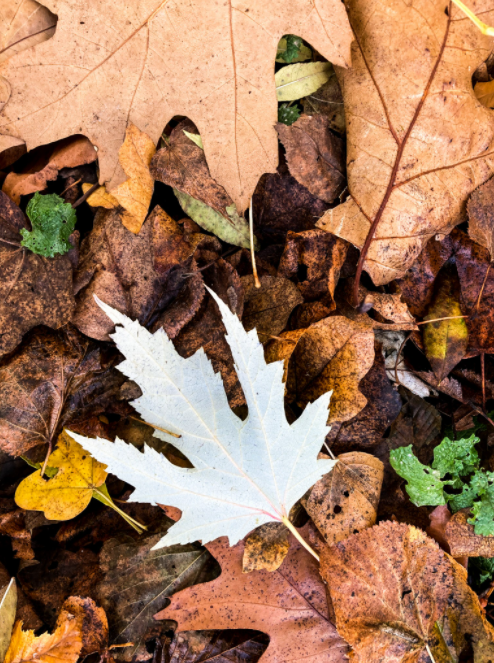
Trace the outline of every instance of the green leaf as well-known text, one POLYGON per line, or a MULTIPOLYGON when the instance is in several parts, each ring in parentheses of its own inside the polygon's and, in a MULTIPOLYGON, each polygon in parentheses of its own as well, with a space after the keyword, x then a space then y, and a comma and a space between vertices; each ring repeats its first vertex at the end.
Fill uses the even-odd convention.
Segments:
POLYGON ((473 435, 466 439, 452 440, 446 437, 434 450, 434 460, 432 464, 433 468, 439 471, 441 478, 450 473, 455 481, 452 485, 455 488, 462 488, 463 482, 457 478, 459 477, 471 474, 478 469, 480 461, 477 451, 474 447, 480 440, 473 435))
POLYGON ((407 483, 406 489, 409 496, 413 503, 418 506, 428 505, 433 506, 442 505, 446 504, 444 492, 444 486, 449 483, 441 481, 439 471, 430 468, 422 464, 415 456, 412 451, 412 444, 407 447, 401 447, 390 452, 390 463, 400 477, 406 479, 407 483))
POLYGON ((493 579, 494 575, 494 558, 474 557, 470 557, 468 563, 469 583, 474 590, 478 592, 482 589, 485 584, 493 579))
POLYGON ((312 56, 312 50, 306 46, 301 38, 295 35, 287 35, 280 40, 277 49, 276 62, 280 63, 283 62, 290 64, 295 62, 299 62, 310 59, 312 56))
POLYGON ((311 62, 309 63, 301 63, 289 65, 279 70, 275 76, 277 99, 279 102, 286 101, 294 101, 314 93, 320 87, 329 80, 334 73, 331 63, 325 62, 311 62))
POLYGON ((289 126, 291 126, 300 116, 300 111, 298 106, 288 106, 287 104, 283 104, 278 111, 278 121, 289 126))
POLYGON ((73 231, 77 220, 75 211, 70 204, 64 202, 62 198, 55 194, 42 195, 37 191, 27 206, 26 213, 31 222, 33 230, 21 229, 22 240, 21 245, 29 249, 34 253, 47 257, 53 258, 57 254, 65 254, 73 248, 69 241, 69 237, 73 231))
POLYGON ((446 498, 451 509, 455 512, 461 509, 465 508, 469 508, 473 505, 474 501, 478 496, 476 489, 470 485, 467 484, 463 484, 461 493, 453 495, 446 494, 446 498))
POLYGON ((199 147, 203 150, 204 148, 201 136, 198 134, 194 134, 183 129, 183 133, 192 141, 199 147))
POLYGON ((173 190, 184 212, 200 226, 218 237, 228 243, 246 248, 250 247, 249 225, 245 219, 238 214, 234 204, 226 208, 227 218, 215 210, 204 203, 193 198, 189 195, 174 188, 173 190))

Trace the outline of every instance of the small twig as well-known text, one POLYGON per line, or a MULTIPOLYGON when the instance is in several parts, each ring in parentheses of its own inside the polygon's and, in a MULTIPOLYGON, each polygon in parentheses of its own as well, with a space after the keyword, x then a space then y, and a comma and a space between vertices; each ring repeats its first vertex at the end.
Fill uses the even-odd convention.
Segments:
POLYGON ((481 21, 461 0, 452 0, 466 15, 477 27, 481 32, 483 34, 489 36, 494 36, 494 29, 481 21))
POLYGON ((60 196, 62 196, 69 190, 81 182, 82 178, 79 178, 78 180, 71 184, 63 190, 60 196))
POLYGON ((319 556, 310 546, 303 538, 298 531, 286 516, 282 516, 282 521, 284 524, 309 553, 319 562, 320 560, 319 556))
POLYGON ((440 321, 457 319, 468 318, 471 316, 467 315, 462 315, 460 316, 454 316, 439 318, 428 320, 421 321, 416 323, 417 325, 421 325, 440 321))
POLYGON ((255 259, 254 242, 253 221, 253 198, 251 197, 249 208, 249 221, 250 241, 251 257, 252 265, 255 287, 259 289, 261 285, 257 272, 256 264, 255 259))
POLYGON ((144 424, 159 430, 173 437, 178 439, 182 437, 182 436, 167 430, 156 425, 145 421, 136 417, 132 416, 129 416, 129 418, 137 421, 144 424))
POLYGON ((20 243, 7 240, 3 238, 0 238, 0 242, 20 248, 22 248, 20 243))
POLYGON ((82 196, 72 204, 72 208, 76 208, 86 201, 99 187, 100 186, 98 182, 94 184, 93 184, 89 190, 82 196))
POLYGON ((485 377, 485 354, 483 351, 480 356, 481 360, 481 367, 482 389, 482 408, 485 413, 486 405, 486 391, 485 386, 486 388, 485 377))
POLYGON ((336 459, 332 451, 326 441, 325 439, 323 443, 332 459, 335 460, 337 460, 336 459))

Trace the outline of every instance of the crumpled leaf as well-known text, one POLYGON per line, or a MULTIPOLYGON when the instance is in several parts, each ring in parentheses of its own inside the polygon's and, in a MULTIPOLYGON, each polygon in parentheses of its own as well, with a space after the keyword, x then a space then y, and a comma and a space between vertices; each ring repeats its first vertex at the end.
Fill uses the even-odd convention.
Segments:
POLYGON ((304 407, 325 393, 332 391, 331 406, 327 423, 348 421, 366 406, 367 400, 358 389, 359 382, 370 369, 374 360, 374 336, 371 328, 339 316, 325 318, 305 329, 283 332, 278 339, 271 340, 266 347, 266 359, 270 362, 283 359, 286 377, 287 398, 289 402, 296 402, 298 406, 304 407))
POLYGON ((393 382, 403 386, 418 396, 424 398, 430 395, 433 391, 428 384, 415 375, 406 365, 402 353, 398 360, 398 354, 404 342, 406 337, 405 333, 398 331, 384 331, 376 330, 376 339, 381 343, 382 351, 385 362, 386 372, 389 379, 393 382))
POLYGON ((328 583, 335 611, 337 629, 352 647, 356 661, 408 662, 425 662, 430 659, 426 644, 435 661, 461 660, 473 644, 474 660, 486 663, 492 657, 494 630, 483 616, 477 597, 466 584, 466 570, 445 555, 434 541, 417 528, 399 523, 384 522, 375 527, 321 551, 321 573, 328 583))
MULTIPOLYGON (((50 181, 56 180, 62 168, 71 168, 94 162, 97 158, 97 153, 88 139, 83 137, 76 137, 57 142, 53 146, 50 155, 39 163, 31 164, 20 173, 10 172, 5 179, 2 189, 16 204, 20 204, 21 196, 44 190, 50 181)), ((29 4, 33 0, 29 0, 23 4, 29 4)))
MULTIPOLYGON (((468 195, 493 174, 494 121, 491 111, 482 106, 472 93, 471 74, 490 52, 492 43, 454 6, 446 13, 447 1, 437 2, 425 11, 417 12, 415 6, 394 0, 384 9, 380 1, 352 0, 347 8, 356 39, 352 48, 352 67, 346 72, 337 68, 347 114, 347 162, 350 197, 345 203, 331 210, 318 222, 318 226, 362 248, 373 224, 378 224, 363 266, 377 286, 404 275, 429 239, 438 233, 447 234, 462 220, 462 212, 468 195), (397 77, 411 81, 410 85, 396 86, 397 77), (407 41, 403 41, 403 34, 396 25, 406 26, 407 41)), ((480 0, 473 9, 489 24, 494 23, 491 4, 480 0)))
MULTIPOLYGON (((373 310, 381 315, 384 319, 389 320, 399 325, 399 329, 418 329, 415 325, 415 320, 410 312, 407 304, 403 301, 400 294, 396 294, 375 292, 371 292, 361 285, 359 285, 358 293, 359 295, 360 309, 373 310)), ((345 291, 347 300, 351 305, 352 287, 355 279, 347 279, 345 291)))
POLYGON ((100 554, 100 563, 103 577, 95 590, 95 595, 107 614, 110 626, 110 644, 122 644, 133 642, 132 646, 113 650, 118 659, 127 661, 134 660, 140 661, 149 659, 145 644, 151 637, 160 635, 170 627, 154 620, 153 615, 167 604, 167 597, 187 586, 205 581, 218 574, 209 553, 198 546, 191 545, 153 550, 154 545, 161 539, 159 533, 140 537, 136 542, 128 536, 120 536, 105 543, 100 554))
POLYGON ((17 591, 16 582, 13 577, 8 584, 0 590, 0 660, 3 661, 9 646, 16 615, 17 601, 17 591))
POLYGON ((170 606, 155 616, 161 619, 173 619, 177 621, 179 631, 215 628, 246 628, 259 630, 270 635, 269 646, 261 658, 262 663, 278 663, 282 661, 325 663, 342 663, 347 660, 347 647, 329 620, 325 588, 319 575, 318 566, 314 558, 306 553, 298 541, 291 537, 290 551, 279 569, 273 572, 262 570, 247 574, 241 573, 244 544, 241 542, 231 549, 225 539, 220 539, 208 545, 208 549, 221 565, 222 572, 218 579, 206 584, 191 587, 173 596, 170 606))
POLYGON ((303 505, 326 542, 330 546, 374 525, 376 521, 377 511, 383 478, 383 463, 372 455, 360 452, 341 453, 337 458, 338 462, 332 470, 315 484, 307 498, 303 499, 303 505))
POLYGON ((113 338, 126 359, 120 366, 121 371, 142 386, 143 395, 132 403, 146 421, 159 427, 154 435, 174 444, 190 461, 195 469, 178 468, 147 446, 142 453, 118 439, 114 444, 100 438, 94 440, 71 433, 76 440, 111 472, 135 486, 131 501, 158 503, 178 507, 183 513, 182 518, 156 547, 200 540, 206 542, 226 533, 233 545, 255 527, 271 521, 282 521, 284 515, 312 484, 333 466, 333 461, 317 461, 316 456, 327 431, 326 423, 329 394, 325 393, 306 409, 300 418, 290 426, 286 421, 283 404, 282 364, 266 365, 263 349, 254 330, 248 333, 223 301, 211 291, 221 314, 249 410, 249 416, 244 422, 230 410, 222 384, 202 351, 185 360, 176 352, 171 341, 161 332, 153 335, 101 301, 100 306, 118 326, 113 338), (239 455, 247 438, 249 451, 239 455), (162 429, 180 436, 172 439, 162 429), (163 398, 169 403, 165 411, 162 406, 163 398))
POLYGON ((51 260, 21 248, 21 229, 28 229, 28 223, 23 213, 8 197, 5 193, 0 192, 0 260, 2 267, 2 277, 0 281, 0 356, 12 351, 21 341, 23 335, 32 328, 41 324, 56 329, 67 323, 71 318, 75 305, 72 287, 72 275, 73 267, 69 255, 57 255, 51 260))
POLYGON ((322 115, 303 115, 289 127, 279 122, 276 126, 279 138, 285 148, 288 167, 292 176, 315 196, 331 204, 342 191, 346 183, 344 156, 344 145, 342 139, 330 132, 328 119, 322 115))
POLYGON ((314 93, 329 79, 333 72, 333 66, 328 62, 320 62, 300 63, 292 64, 282 68, 275 74, 276 92, 278 102, 287 101, 293 101, 314 93))
POLYGON ((289 317, 295 307, 304 301, 295 284, 285 278, 266 275, 260 277, 261 288, 256 288, 253 276, 245 276, 240 278, 244 289, 244 311, 242 317, 242 322, 246 331, 256 328, 257 333, 264 344, 271 336, 277 336, 286 326, 289 317))
POLYGON ((435 294, 424 320, 434 320, 423 326, 423 338, 426 355, 437 378, 438 383, 448 376, 451 371, 465 355, 468 347, 468 330, 464 318, 459 318, 462 314, 459 299, 460 285, 456 267, 449 262, 439 273, 436 279, 435 294), (443 320, 440 318, 457 318, 443 320))
POLYGON ((53 441, 68 422, 76 422, 101 413, 115 405, 122 396, 120 391, 125 380, 114 368, 117 358, 113 352, 104 351, 72 328, 67 326, 57 332, 39 328, 33 332, 15 354, 4 361, 0 369, 0 448, 13 456, 19 456, 35 446, 53 441))
POLYGON ((486 536, 475 533, 473 525, 469 523, 470 517, 470 509, 466 508, 461 510, 454 514, 448 522, 445 529, 445 536, 453 557, 459 557, 463 556, 472 557, 494 557, 494 535, 486 536))
POLYGON ((248 573, 265 569, 268 571, 275 571, 280 568, 290 548, 290 538, 288 529, 281 523, 267 523, 256 528, 245 540, 244 545, 244 554, 242 558, 242 573, 248 573))
POLYGON ((291 33, 307 38, 322 55, 335 64, 348 67, 351 34, 344 6, 337 0, 295 0, 288 5, 279 0, 274 5, 256 0, 248 6, 212 4, 210 0, 196 0, 192 3, 140 5, 137 11, 121 0, 105 5, 77 5, 68 0, 60 0, 56 5, 58 20, 56 36, 41 46, 12 56, 4 66, 2 74, 10 86, 11 94, 1 112, 0 123, 5 137, 0 143, 0 151, 12 145, 12 138, 25 140, 28 149, 78 133, 84 133, 98 149, 101 183, 107 183, 110 192, 125 179, 118 165, 118 152, 130 123, 149 135, 155 145, 168 122, 177 114, 193 118, 202 136, 212 177, 225 188, 241 213, 245 210, 260 176, 276 169, 278 150, 274 125, 277 113, 273 62, 280 37, 291 33))
POLYGON ((49 520, 68 520, 75 517, 87 507, 93 496, 94 490, 101 487, 105 482, 107 475, 102 464, 96 461, 64 431, 58 438, 56 450, 52 452, 48 460, 48 467, 58 470, 54 476, 47 478, 41 476, 41 470, 38 470, 21 481, 16 490, 15 500, 22 509, 43 511, 49 520))
POLYGON ((33 0, 9 0, 9 4, 5 3, 0 10, 0 63, 17 53, 48 40, 54 35, 57 21, 57 17, 46 7, 33 0))
POLYGON ((32 225, 32 231, 23 228, 19 230, 22 237, 21 246, 25 247, 34 253, 51 259, 57 254, 65 255, 74 247, 68 239, 74 230, 77 219, 75 211, 72 206, 66 203, 56 194, 50 194, 42 195, 37 192, 29 202, 26 209, 26 213, 32 225))
POLYGON ((302 101, 304 112, 308 114, 322 114, 328 118, 331 129, 341 134, 345 134, 345 111, 342 92, 334 70, 328 81, 314 93, 305 97, 302 101))

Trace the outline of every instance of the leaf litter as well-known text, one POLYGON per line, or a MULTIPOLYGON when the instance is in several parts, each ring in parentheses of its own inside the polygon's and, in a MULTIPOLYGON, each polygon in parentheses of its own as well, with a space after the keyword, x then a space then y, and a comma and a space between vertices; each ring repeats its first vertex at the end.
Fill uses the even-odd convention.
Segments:
MULTIPOLYGON (((490 150, 492 62, 489 41, 458 9, 437 5, 418 15, 405 6, 380 7, 296 0, 274 6, 230 4, 231 14, 205 0, 129 11, 116 3, 101 20, 100 8, 58 5, 56 15, 33 0, 21 0, 0 10, 0 148, 0 534, 0 589, 8 614, 0 640, 7 661, 80 661, 93 654, 106 661, 194 663, 231 660, 376 661, 488 661, 493 659, 493 478, 492 254, 494 231, 490 150), (412 82, 396 87, 398 75, 412 82)), ((474 7, 489 22, 489 5, 474 7)))

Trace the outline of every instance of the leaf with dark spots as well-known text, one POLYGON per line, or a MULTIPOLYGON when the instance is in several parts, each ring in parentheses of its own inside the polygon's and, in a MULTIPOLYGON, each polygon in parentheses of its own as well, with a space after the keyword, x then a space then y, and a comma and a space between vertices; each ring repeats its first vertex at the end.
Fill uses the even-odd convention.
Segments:
POLYGON ((110 644, 122 644, 132 642, 132 646, 126 647, 116 650, 116 657, 121 660, 130 661, 141 661, 149 658, 145 645, 146 641, 154 637, 158 637, 168 630, 170 625, 153 619, 153 615, 167 604, 167 598, 176 592, 192 584, 204 582, 217 575, 217 565, 206 550, 197 545, 177 546, 151 550, 161 537, 162 533, 142 536, 137 540, 127 536, 120 536, 105 543, 100 554, 100 564, 103 578, 93 592, 107 613, 110 629, 110 644))
POLYGON ((58 255, 53 258, 46 258, 36 254, 21 246, 21 230, 30 228, 28 221, 21 210, 4 193, 0 191, 0 356, 14 350, 26 332, 40 324, 56 329, 70 321, 75 305, 72 287, 72 274, 73 270, 69 255, 58 255))
POLYGON ((245 540, 242 568, 243 573, 247 573, 258 570, 265 569, 269 571, 275 571, 280 567, 289 551, 289 531, 283 523, 277 522, 270 522, 260 526, 247 536, 245 540))
POLYGON ((445 536, 451 551, 451 554, 455 557, 465 556, 470 557, 494 557, 494 536, 483 536, 474 532, 474 525, 470 524, 471 514, 468 508, 459 511, 453 515, 447 524, 445 530, 445 536))
POLYGON ((328 203, 332 203, 342 191, 345 185, 345 160, 343 140, 330 131, 328 119, 322 115, 303 115, 297 121, 290 126, 280 123, 276 125, 279 138, 285 148, 288 167, 292 176, 315 196, 328 203))
POLYGON ((262 175, 253 197, 254 220, 255 232, 259 238, 274 243, 284 243, 288 231, 297 232, 313 229, 317 221, 329 207, 329 205, 311 194, 308 190, 289 174, 286 164, 282 164, 278 168, 276 173, 262 175))
POLYGON ((494 178, 491 178, 472 193, 467 205, 469 223, 468 232, 471 239, 488 250, 491 260, 494 258, 494 178))
MULTIPOLYGON (((221 565, 221 575, 215 580, 206 584, 191 587, 173 596, 170 606, 156 616, 160 619, 172 619, 178 622, 178 632, 216 628, 245 628, 258 630, 270 636, 269 646, 261 658, 262 663, 278 663, 282 661, 340 663, 347 661, 347 647, 329 620, 325 587, 319 575, 317 562, 291 537, 290 550, 281 567, 273 572, 262 570, 247 574, 242 574, 243 541, 231 548, 223 537, 206 546, 221 565)), ((307 538, 307 531, 302 530, 301 534, 307 538)))
POLYGON ((0 448, 15 457, 23 454, 32 447, 54 441, 64 425, 101 413, 120 398, 120 389, 125 379, 114 367, 119 358, 117 352, 102 349, 71 327, 67 326, 57 332, 42 328, 33 331, 25 340, 17 353, 0 363, 0 448))

